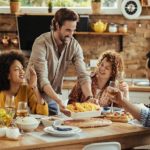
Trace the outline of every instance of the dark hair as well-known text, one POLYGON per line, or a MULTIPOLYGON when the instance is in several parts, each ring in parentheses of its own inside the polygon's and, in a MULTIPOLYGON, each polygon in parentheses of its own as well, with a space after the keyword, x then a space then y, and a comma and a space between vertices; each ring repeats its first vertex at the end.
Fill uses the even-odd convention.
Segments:
POLYGON ((24 68, 25 66, 25 58, 22 52, 17 50, 16 51, 12 50, 13 51, 8 50, 10 51, 7 51, 0 53, 0 91, 7 90, 11 89, 10 88, 10 82, 8 78, 9 72, 10 71, 10 67, 15 60, 18 60, 23 66, 24 68))
POLYGON ((79 21, 79 17, 77 13, 69 9, 65 8, 62 8, 60 9, 56 12, 52 21, 52 26, 51 27, 55 32, 56 28, 56 24, 57 22, 60 27, 64 24, 65 21, 77 21, 78 22, 79 21))
POLYGON ((112 66, 112 75, 110 79, 110 80, 114 80, 116 79, 119 72, 123 72, 124 70, 124 63, 122 58, 120 54, 114 51, 110 50, 111 51, 107 51, 102 54, 99 59, 97 66, 99 66, 96 68, 98 68, 102 61, 106 58, 108 62, 110 62, 112 66))
POLYGON ((147 67, 150 68, 150 50, 146 55, 147 59, 148 59, 147 63, 147 67))

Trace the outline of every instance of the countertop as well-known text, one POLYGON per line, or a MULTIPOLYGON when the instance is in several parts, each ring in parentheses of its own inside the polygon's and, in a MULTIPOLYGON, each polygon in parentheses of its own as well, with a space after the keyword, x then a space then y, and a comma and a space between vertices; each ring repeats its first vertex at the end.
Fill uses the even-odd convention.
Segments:
MULTIPOLYGON (((140 92, 150 92, 150 86, 141 86, 131 85, 133 86, 129 86, 129 91, 140 92)), ((63 85, 63 89, 69 89, 67 90, 72 89, 76 82, 75 80, 64 80, 63 85)))

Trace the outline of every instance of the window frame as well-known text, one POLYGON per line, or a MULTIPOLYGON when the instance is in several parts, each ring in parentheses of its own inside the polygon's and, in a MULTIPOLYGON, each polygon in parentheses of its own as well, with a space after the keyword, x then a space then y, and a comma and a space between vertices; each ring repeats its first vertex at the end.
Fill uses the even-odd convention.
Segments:
MULTIPOLYGON (((19 13, 48 13, 48 7, 27 7, 23 6, 21 8, 21 12, 19 13)), ((117 6, 119 7, 115 8, 111 7, 110 8, 106 7, 102 7, 101 9, 101 13, 99 14, 122 14, 121 11, 120 7, 121 5, 122 0, 117 0, 117 6)), ((67 7, 75 11, 80 14, 92 14, 92 12, 91 7, 67 7)), ((9 6, 0 6, 0 13, 10 13, 10 9, 9 6)), ((54 13, 60 8, 62 7, 53 7, 53 13, 54 13)))

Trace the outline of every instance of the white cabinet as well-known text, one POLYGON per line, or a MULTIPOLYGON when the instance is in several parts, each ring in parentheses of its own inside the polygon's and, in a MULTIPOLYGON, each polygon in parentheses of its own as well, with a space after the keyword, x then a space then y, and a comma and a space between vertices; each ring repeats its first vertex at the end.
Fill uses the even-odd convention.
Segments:
POLYGON ((130 101, 133 103, 139 103, 150 104, 150 92, 130 92, 129 95, 130 101))

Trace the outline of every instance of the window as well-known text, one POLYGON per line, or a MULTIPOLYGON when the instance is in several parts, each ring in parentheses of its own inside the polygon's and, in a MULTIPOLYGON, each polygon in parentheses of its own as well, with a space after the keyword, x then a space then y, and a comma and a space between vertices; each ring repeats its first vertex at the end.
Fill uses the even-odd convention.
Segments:
MULTIPOLYGON (((91 8, 90 3, 91 5, 91 0, 52 0, 53 6, 53 10, 54 12, 61 7, 70 7, 76 11, 80 13, 91 13, 91 8)), ((24 13, 28 13, 32 12, 47 13, 47 8, 49 0, 19 0, 21 1, 22 11, 24 13)), ((117 14, 121 12, 120 11, 119 7, 121 2, 121 0, 102 0, 102 9, 101 7, 102 13, 106 14, 117 13, 117 14)), ((0 0, 0 13, 4 13, 4 10, 7 9, 9 13, 9 0, 0 0)))

